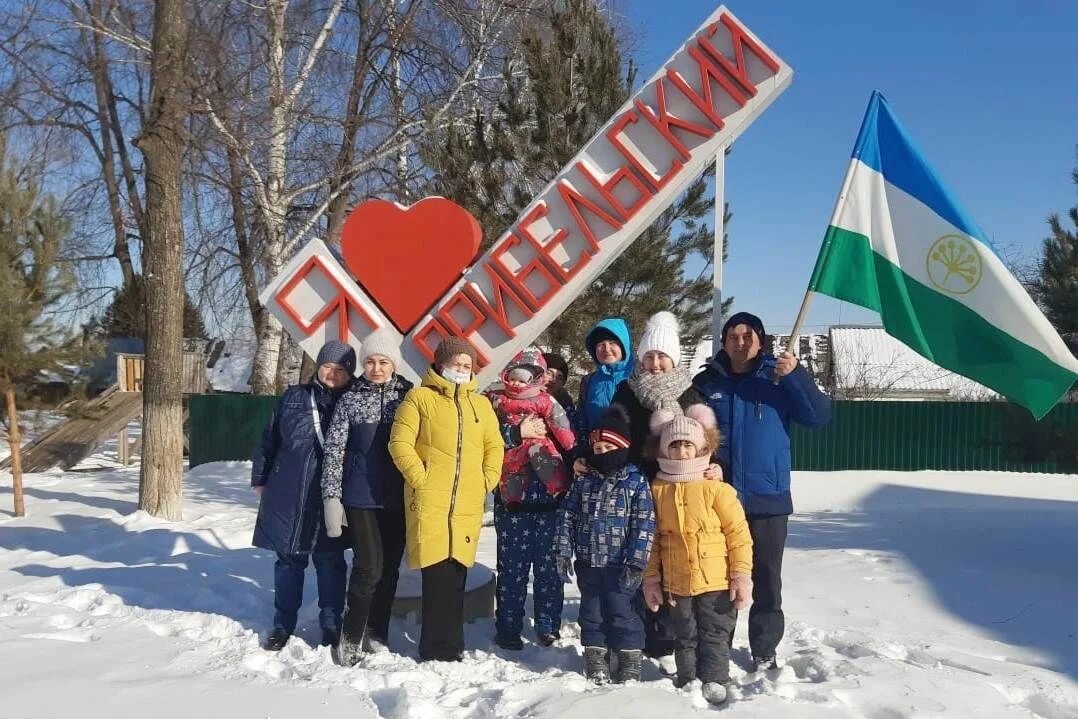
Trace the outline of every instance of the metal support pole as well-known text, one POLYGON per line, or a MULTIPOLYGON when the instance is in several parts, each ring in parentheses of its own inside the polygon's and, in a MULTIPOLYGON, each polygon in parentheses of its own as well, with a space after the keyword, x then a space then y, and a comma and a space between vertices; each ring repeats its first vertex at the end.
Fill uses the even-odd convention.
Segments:
POLYGON ((713 291, 712 341, 712 354, 717 353, 720 348, 720 335, 723 322, 722 309, 722 284, 724 241, 724 218, 725 212, 724 189, 725 180, 724 176, 726 147, 720 147, 716 154, 715 161, 715 211, 714 236, 713 291))

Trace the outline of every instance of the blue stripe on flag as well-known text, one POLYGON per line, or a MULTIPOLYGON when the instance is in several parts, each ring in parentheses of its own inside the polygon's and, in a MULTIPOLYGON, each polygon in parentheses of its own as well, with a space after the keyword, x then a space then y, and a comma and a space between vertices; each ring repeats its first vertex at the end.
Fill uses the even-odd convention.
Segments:
POLYGON ((892 111, 881 93, 873 91, 852 156, 882 174, 887 181, 920 201, 961 231, 978 240, 998 255, 988 238, 952 196, 892 111))

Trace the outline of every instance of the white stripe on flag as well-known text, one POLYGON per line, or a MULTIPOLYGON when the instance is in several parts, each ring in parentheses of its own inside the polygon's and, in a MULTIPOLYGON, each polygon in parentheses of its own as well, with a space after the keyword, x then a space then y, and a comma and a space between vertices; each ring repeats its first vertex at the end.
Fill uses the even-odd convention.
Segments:
POLYGON ((992 250, 949 223, 916 198, 887 182, 883 175, 857 160, 853 160, 852 179, 843 204, 833 223, 840 228, 868 236, 874 251, 901 269, 907 275, 928 287, 965 305, 996 327, 1042 353, 1056 363, 1078 372, 1078 362, 1022 286, 992 250), (929 276, 929 251, 937 240, 947 235, 957 235, 968 240, 980 259, 980 281, 969 293, 961 294, 945 291, 929 276))

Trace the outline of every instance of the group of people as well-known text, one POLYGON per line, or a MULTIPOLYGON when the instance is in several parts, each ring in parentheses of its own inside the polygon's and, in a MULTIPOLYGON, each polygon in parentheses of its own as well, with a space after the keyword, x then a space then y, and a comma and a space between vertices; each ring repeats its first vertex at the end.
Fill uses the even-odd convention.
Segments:
POLYGON ((628 324, 618 317, 601 320, 583 340, 596 368, 582 379, 576 403, 564 388, 570 371, 565 358, 530 347, 513 358, 492 388, 478 392, 475 348, 459 337, 444 338, 418 388, 399 375, 400 348, 390 331, 374 331, 360 345, 358 378, 356 350, 344 343, 328 342, 318 354, 316 374, 308 384, 289 388, 279 401, 253 462, 252 486, 262 495, 253 543, 276 552, 274 624, 263 646, 280 651, 295 629, 306 565, 313 561, 317 575, 322 643, 331 647, 335 662, 352 667, 367 653, 385 649, 402 554, 422 575, 421 660, 460 661, 464 649, 463 610, 467 568, 474 563, 486 498, 492 491, 497 542, 495 642, 506 651, 522 649, 529 578, 532 586, 535 641, 545 647, 560 640, 565 583, 576 581, 580 592, 579 625, 586 677, 597 683, 638 680, 646 653, 680 686, 698 679, 709 702, 720 703, 727 697, 729 655, 738 611, 749 605, 749 643, 756 671, 772 668, 785 625, 781 605, 781 566, 791 502, 789 424, 819 426, 829 421, 830 403, 792 355, 765 353, 763 322, 751 313, 734 314, 723 326, 718 352, 696 376, 682 365, 679 329, 675 315, 660 311, 648 321, 634 350, 628 324), (345 546, 353 549, 351 576, 346 579, 345 546))

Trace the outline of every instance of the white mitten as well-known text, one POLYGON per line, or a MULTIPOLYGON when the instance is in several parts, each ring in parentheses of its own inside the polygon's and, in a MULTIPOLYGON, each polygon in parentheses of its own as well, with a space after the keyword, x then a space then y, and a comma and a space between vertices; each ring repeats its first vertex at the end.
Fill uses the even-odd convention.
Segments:
POLYGON ((327 535, 332 538, 336 538, 342 535, 343 527, 347 525, 347 521, 345 516, 344 507, 339 497, 328 497, 323 500, 325 522, 327 535))

